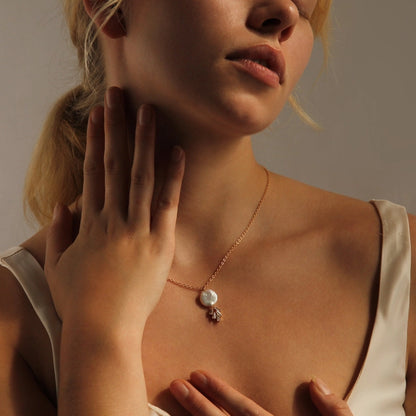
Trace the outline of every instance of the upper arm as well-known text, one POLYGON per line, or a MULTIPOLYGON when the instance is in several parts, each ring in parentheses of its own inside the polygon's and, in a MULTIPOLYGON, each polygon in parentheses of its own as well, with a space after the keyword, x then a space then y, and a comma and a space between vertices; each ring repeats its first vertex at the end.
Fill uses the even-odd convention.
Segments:
POLYGON ((0 407, 2 416, 56 416, 57 412, 54 406, 42 390, 35 377, 33 372, 19 352, 16 347, 19 336, 19 312, 21 312, 21 299, 17 287, 17 282, 13 275, 5 267, 0 267, 0 407))
POLYGON ((411 258, 412 256, 411 265, 411 285, 408 333, 408 357, 407 380, 407 386, 405 406, 407 416, 416 416, 416 216, 409 215, 409 222, 411 238, 411 258))

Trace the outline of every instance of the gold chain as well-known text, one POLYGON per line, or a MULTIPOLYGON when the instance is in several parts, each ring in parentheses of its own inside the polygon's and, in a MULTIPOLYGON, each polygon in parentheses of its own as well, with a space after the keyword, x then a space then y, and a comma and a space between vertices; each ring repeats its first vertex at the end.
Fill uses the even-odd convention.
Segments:
POLYGON ((200 292, 206 290, 207 286, 214 280, 226 262, 231 254, 244 238, 259 212, 265 198, 269 185, 269 172, 265 167, 266 177, 266 185, 262 196, 258 203, 256 208, 249 221, 247 225, 241 234, 229 249, 219 263, 215 271, 209 278, 202 287, 197 287, 168 278, 167 281, 180 287, 190 290, 200 292))

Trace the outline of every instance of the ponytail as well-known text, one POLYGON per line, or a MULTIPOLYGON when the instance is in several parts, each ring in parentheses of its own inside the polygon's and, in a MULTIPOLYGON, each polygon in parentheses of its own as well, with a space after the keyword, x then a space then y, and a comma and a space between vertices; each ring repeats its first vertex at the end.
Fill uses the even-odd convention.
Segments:
POLYGON ((48 116, 37 144, 35 148, 27 174, 24 187, 24 215, 29 221, 28 207, 38 222, 42 227, 51 221, 54 205, 58 202, 69 205, 82 191, 83 161, 85 150, 85 134, 87 120, 74 112, 74 105, 82 94, 82 87, 77 87, 67 93, 56 103, 48 116))
POLYGON ((23 194, 23 207, 25 217, 29 224, 36 222, 42 227, 50 223, 52 219, 54 206, 58 202, 62 204, 70 205, 82 192, 83 176, 83 162, 85 155, 86 135, 89 113, 94 106, 103 103, 106 84, 104 63, 101 49, 98 38, 98 30, 96 26, 96 17, 102 13, 108 13, 107 20, 116 12, 124 0, 103 0, 95 18, 91 20, 84 9, 83 0, 64 0, 64 9, 71 39, 77 51, 81 74, 82 84, 68 92, 54 105, 45 122, 39 139, 34 150, 26 176, 23 194))

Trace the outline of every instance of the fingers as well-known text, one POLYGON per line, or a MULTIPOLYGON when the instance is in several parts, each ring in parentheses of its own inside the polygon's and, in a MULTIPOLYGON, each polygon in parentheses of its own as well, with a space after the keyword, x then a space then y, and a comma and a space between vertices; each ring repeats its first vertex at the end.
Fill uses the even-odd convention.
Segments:
POLYGON ((83 206, 81 218, 81 229, 90 229, 91 220, 102 210, 109 221, 119 225, 118 218, 128 222, 135 231, 140 225, 161 235, 173 230, 175 226, 180 192, 184 170, 184 152, 179 148, 174 148, 173 157, 167 169, 166 178, 159 196, 159 201, 151 222, 151 209, 154 190, 155 137, 155 118, 154 109, 149 105, 141 106, 137 119, 133 160, 131 168, 128 145, 128 132, 123 91, 116 87, 112 87, 107 90, 104 109, 100 106, 93 109, 88 122, 86 153, 84 163, 83 206))
POLYGON ((204 371, 196 371, 191 374, 191 384, 183 380, 175 380, 171 385, 171 390, 175 397, 185 409, 194 415, 209 416, 223 415, 222 409, 234 416, 243 415, 248 416, 253 415, 262 416, 270 416, 272 415, 262 408, 252 400, 248 398, 221 380, 204 371))
POLYGON ((115 213, 120 213, 125 218, 127 217, 130 176, 130 164, 128 154, 127 131, 124 97, 123 91, 116 87, 112 87, 107 90, 105 101, 105 147, 104 158, 105 180, 105 194, 104 211, 115 213))
POLYGON ((157 234, 163 234, 168 230, 173 230, 175 226, 182 183, 184 173, 185 157, 183 150, 176 145, 173 149, 171 156, 171 161, 167 171, 165 182, 160 193, 156 209, 152 221, 152 230, 157 234))
POLYGON ((200 392, 188 382, 184 380, 176 380, 170 384, 170 390, 178 402, 191 414, 195 416, 219 416, 225 414, 200 392))
MULTIPOLYGON (((223 381, 211 375, 205 371, 196 371, 191 374, 191 383, 184 380, 176 380, 170 384, 170 389, 172 393, 181 405, 193 415, 204 416, 211 416, 224 415, 223 409, 229 414, 234 416, 243 415, 265 415, 270 416, 272 415, 262 408, 253 401, 234 389, 223 381)), ((309 388, 312 400, 322 416, 353 416, 346 402, 332 393, 322 380, 316 378, 311 381, 309 388)))
POLYGON ((142 225, 148 230, 150 226, 150 216, 149 214, 153 195, 154 185, 154 157, 155 133, 154 112, 152 106, 145 105, 140 108, 137 118, 134 153, 131 175, 129 211, 129 220, 135 225, 142 225))
POLYGON ((353 416, 346 402, 332 393, 326 384, 322 380, 318 378, 314 378, 310 383, 309 387, 310 391, 311 398, 313 402, 321 414, 323 416, 353 416))
POLYGON ((103 161, 104 153, 104 111, 103 107, 99 106, 92 110, 89 120, 87 132, 87 137, 86 150, 84 162, 83 203, 84 206, 82 211, 81 222, 85 221, 85 218, 93 216, 101 209, 104 202, 104 197, 105 193, 104 186, 104 165, 103 161))

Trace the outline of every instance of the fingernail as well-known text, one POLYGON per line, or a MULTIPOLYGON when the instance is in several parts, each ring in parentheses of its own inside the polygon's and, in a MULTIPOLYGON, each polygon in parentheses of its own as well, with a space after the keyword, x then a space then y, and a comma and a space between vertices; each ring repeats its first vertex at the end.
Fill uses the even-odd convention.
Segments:
POLYGON ((317 388, 320 392, 320 393, 324 395, 328 395, 332 394, 331 390, 329 388, 320 378, 316 377, 315 376, 312 380, 312 381, 317 388))
POLYGON ((182 158, 183 153, 182 149, 178 146, 174 146, 172 150, 172 161, 177 162, 179 162, 182 158))
POLYGON ((185 384, 183 382, 179 381, 174 381, 171 385, 171 390, 175 397, 176 397, 179 399, 184 399, 189 395, 189 391, 185 384))
POLYGON ((198 371, 196 371, 191 373, 191 381, 200 387, 203 387, 207 385, 208 381, 207 377, 202 373, 198 371))
POLYGON ((121 101, 121 94, 120 90, 114 87, 112 87, 107 90, 106 96, 106 100, 108 108, 113 109, 115 109, 120 105, 121 101))
POLYGON ((153 112, 151 108, 147 105, 143 105, 140 107, 139 116, 139 121, 140 125, 145 126, 147 126, 151 124, 153 116, 153 112))

